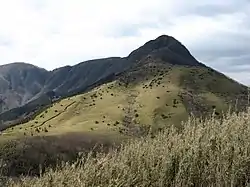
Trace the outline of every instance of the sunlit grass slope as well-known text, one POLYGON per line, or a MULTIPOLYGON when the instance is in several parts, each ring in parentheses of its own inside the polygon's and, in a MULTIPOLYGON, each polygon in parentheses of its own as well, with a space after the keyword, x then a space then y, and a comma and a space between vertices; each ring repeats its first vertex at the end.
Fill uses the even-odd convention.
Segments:
POLYGON ((181 121, 185 121, 191 113, 197 116, 205 116, 216 110, 216 115, 221 115, 223 110, 227 110, 229 105, 233 103, 239 97, 239 102, 246 101, 246 87, 243 86, 208 68, 198 67, 175 66, 157 62, 159 63, 146 63, 142 66, 136 67, 130 71, 122 75, 115 81, 100 86, 84 94, 78 95, 59 101, 49 108, 38 115, 32 120, 27 123, 18 125, 12 128, 5 130, 0 138, 4 139, 8 139, 33 136, 39 136, 58 135, 73 132, 82 132, 94 134, 108 134, 117 136, 122 134, 129 135, 139 133, 138 127, 147 127, 152 126, 151 130, 162 128, 174 124, 180 128, 181 121))

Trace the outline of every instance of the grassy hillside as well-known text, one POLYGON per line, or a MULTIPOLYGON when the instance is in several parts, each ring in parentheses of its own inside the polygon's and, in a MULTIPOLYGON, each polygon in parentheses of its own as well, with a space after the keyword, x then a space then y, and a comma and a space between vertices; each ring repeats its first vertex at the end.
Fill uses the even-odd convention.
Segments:
POLYGON ((87 93, 64 99, 58 102, 38 115, 32 120, 27 123, 18 125, 3 131, 1 139, 17 138, 31 136, 39 136, 58 135, 73 132, 79 132, 105 134, 124 134, 128 135, 140 133, 140 126, 142 130, 152 125, 154 129, 162 128, 174 124, 180 128, 181 121, 187 120, 189 115, 192 113, 196 116, 205 116, 211 114, 215 108, 216 115, 221 115, 223 110, 226 111, 230 104, 236 104, 236 99, 240 107, 247 103, 247 88, 208 68, 202 67, 176 66, 157 62, 159 63, 145 63, 143 66, 137 67, 128 72, 123 74, 118 80, 105 84, 94 89, 87 93))
POLYGON ((247 103, 247 88, 208 68, 204 67, 197 67, 170 65, 157 60, 155 63, 144 61, 143 65, 140 64, 129 71, 119 76, 117 80, 97 87, 87 93, 78 95, 61 100, 55 103, 50 107, 43 111, 30 121, 4 130, 0 136, 0 159, 7 160, 8 164, 8 168, 6 172, 10 175, 27 174, 29 173, 39 174, 39 164, 46 165, 54 165, 59 160, 71 160, 77 157, 78 152, 86 152, 96 145, 105 144, 107 148, 117 145, 130 138, 140 137, 149 133, 153 136, 159 130, 170 127, 173 123, 180 130, 183 128, 182 121, 186 121, 191 114, 197 117, 207 117, 214 112, 217 117, 222 116, 223 112, 228 110, 230 104, 234 104, 238 97, 238 108, 243 108, 247 103), (31 156, 36 154, 40 155, 39 157, 31 156))
POLYGON ((225 115, 223 120, 217 120, 213 117, 205 121, 200 122, 198 119, 191 119, 185 123, 183 131, 178 132, 176 128, 169 128, 159 134, 153 139, 149 137, 141 140, 133 141, 129 144, 122 147, 120 151, 113 151, 108 154, 101 154, 95 157, 90 154, 73 164, 66 164, 54 171, 49 170, 39 178, 23 178, 19 181, 12 181, 4 185, 14 187, 29 187, 34 186, 38 187, 61 186, 101 186, 105 187, 112 186, 156 186, 154 187, 176 186, 249 186, 250 182, 250 150, 250 109, 248 112, 239 114, 225 115))

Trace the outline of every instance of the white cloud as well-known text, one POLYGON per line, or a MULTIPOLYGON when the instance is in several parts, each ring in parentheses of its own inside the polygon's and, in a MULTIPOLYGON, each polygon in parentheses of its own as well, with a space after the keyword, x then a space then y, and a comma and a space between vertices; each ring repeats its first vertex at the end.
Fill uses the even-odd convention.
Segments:
MULTIPOLYGON (((179 0, 175 1, 165 0, 128 0, 124 1, 118 0, 93 0, 89 1, 83 0, 0 0, 0 64, 23 61, 37 65, 48 69, 52 69, 56 67, 70 64, 74 64, 88 59, 113 56, 126 56, 133 50, 143 44, 148 40, 153 39, 162 34, 168 34, 173 36, 187 46, 198 59, 226 73, 228 72, 225 66, 220 66, 223 60, 218 60, 223 53, 223 58, 227 57, 228 52, 237 49, 250 50, 250 44, 246 43, 246 38, 250 37, 249 32, 250 26, 246 24, 250 17, 248 13, 250 9, 249 3, 245 0, 238 1, 234 0, 220 1, 214 0, 210 1, 206 0, 202 1, 194 0, 189 1, 179 0), (234 40, 238 38, 238 42, 234 40), (232 41, 232 34, 234 37, 232 41)), ((243 77, 240 72, 232 74, 232 77, 242 82, 247 81, 246 76, 250 77, 250 73, 246 73, 243 77)))

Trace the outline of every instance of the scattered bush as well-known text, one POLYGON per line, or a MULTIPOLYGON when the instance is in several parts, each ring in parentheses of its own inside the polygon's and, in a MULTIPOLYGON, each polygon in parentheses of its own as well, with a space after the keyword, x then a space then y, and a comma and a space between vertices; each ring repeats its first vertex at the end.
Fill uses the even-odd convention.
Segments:
POLYGON ((165 114, 161 114, 161 116, 164 120, 166 117, 166 115, 165 114))
POLYGON ((216 116, 220 115, 220 113, 216 111, 215 110, 215 115, 218 115, 216 116))

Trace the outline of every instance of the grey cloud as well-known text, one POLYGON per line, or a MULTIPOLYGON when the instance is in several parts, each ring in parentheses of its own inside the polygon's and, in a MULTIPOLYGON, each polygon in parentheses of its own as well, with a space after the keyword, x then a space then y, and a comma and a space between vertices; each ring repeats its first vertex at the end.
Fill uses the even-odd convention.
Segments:
POLYGON ((204 35, 204 38, 199 41, 195 41, 190 44, 190 49, 192 53, 197 59, 210 66, 228 75, 232 75, 236 79, 241 82, 246 84, 250 84, 250 17, 250 0, 235 1, 237 0, 232 0, 228 3, 225 3, 225 6, 221 5, 201 5, 197 6, 192 9, 189 9, 189 14, 193 15, 211 17, 209 18, 218 19, 214 16, 225 14, 232 17, 232 28, 219 30, 213 34, 208 36, 204 35))
POLYGON ((238 11, 236 10, 232 7, 226 7, 211 5, 207 5, 205 6, 199 6, 194 9, 195 14, 197 14, 201 16, 205 16, 209 17, 211 16, 215 16, 219 14, 225 14, 234 13, 238 11))
POLYGON ((228 0, 221 3, 221 1, 217 1, 212 4, 210 4, 200 5, 193 8, 193 13, 201 16, 212 17, 210 16, 215 16, 223 14, 232 14, 237 12, 241 12, 249 2, 248 0, 228 0))
MULTIPOLYGON (((246 72, 250 73, 250 65, 249 60, 247 64, 247 61, 242 61, 246 63, 245 64, 239 65, 235 65, 235 64, 233 65, 229 63, 230 64, 222 63, 221 64, 217 66, 217 68, 222 69, 224 70, 222 71, 229 72, 237 72, 239 73, 246 72)), ((215 66, 216 68, 216 65, 215 66)))
MULTIPOLYGON (((236 32, 232 33, 228 32, 218 33, 204 41, 197 43, 192 46, 192 50, 194 54, 198 59, 211 66, 223 72, 239 72, 237 73, 245 72, 249 72, 249 76, 250 78, 250 33, 244 32, 236 32)), ((245 82, 248 78, 243 76, 241 81, 245 82)), ((241 29, 247 30, 248 22, 246 22, 246 27, 241 29)), ((249 18, 250 21, 250 15, 249 18)))

